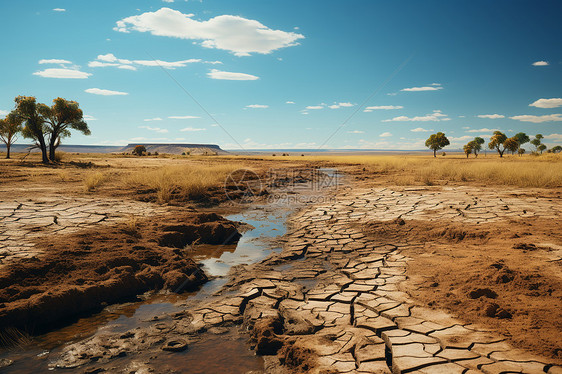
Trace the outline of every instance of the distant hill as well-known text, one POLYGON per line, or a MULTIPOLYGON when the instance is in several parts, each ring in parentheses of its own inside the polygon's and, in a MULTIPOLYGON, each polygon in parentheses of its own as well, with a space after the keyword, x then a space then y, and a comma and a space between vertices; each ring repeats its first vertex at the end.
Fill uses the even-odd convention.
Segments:
POLYGON ((218 145, 210 144, 164 144, 132 143, 118 151, 121 152, 131 153, 136 145, 143 145, 147 151, 152 153, 157 152, 163 154, 178 154, 180 155, 184 153, 191 155, 223 155, 228 153, 220 148, 218 145))
MULTIPOLYGON (((180 155, 184 153, 192 155, 221 155, 230 153, 221 149, 218 145, 210 144, 158 144, 132 143, 124 147, 122 146, 83 145, 70 145, 62 144, 56 150, 68 153, 130 153, 136 145, 144 145, 148 152, 152 153, 157 152, 163 154, 176 154, 180 155)), ((27 152, 30 145, 26 144, 13 144, 11 150, 12 153, 27 152)), ((6 152, 4 144, 0 144, 0 152, 6 152)), ((33 152, 39 152, 39 149, 34 149, 33 152)))

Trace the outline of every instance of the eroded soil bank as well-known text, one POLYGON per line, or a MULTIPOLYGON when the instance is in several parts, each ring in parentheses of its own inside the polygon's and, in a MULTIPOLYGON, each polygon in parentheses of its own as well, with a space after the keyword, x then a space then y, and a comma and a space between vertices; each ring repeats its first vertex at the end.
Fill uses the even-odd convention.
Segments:
POLYGON ((177 209, 166 214, 141 220, 133 217, 116 225, 93 228, 71 234, 52 236, 39 240, 35 245, 42 256, 22 259, 12 265, 0 267, 0 325, 5 329, 15 328, 30 333, 37 333, 65 323, 72 318, 112 303, 130 299, 149 290, 163 289, 178 292, 195 289, 208 279, 192 259, 192 253, 184 248, 195 243, 218 244, 234 244, 241 237, 236 224, 212 213, 187 212, 177 209))

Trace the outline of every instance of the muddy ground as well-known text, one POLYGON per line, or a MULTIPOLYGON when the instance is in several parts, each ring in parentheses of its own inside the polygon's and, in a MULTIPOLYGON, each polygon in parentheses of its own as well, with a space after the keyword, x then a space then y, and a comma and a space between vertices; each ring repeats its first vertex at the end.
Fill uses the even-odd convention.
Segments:
MULTIPOLYGON (((265 373, 476 373, 524 372, 529 373, 558 373, 562 371, 561 283, 562 245, 562 203, 560 190, 452 186, 371 188, 364 182, 348 179, 346 187, 329 194, 330 199, 312 201, 290 218, 290 232, 281 239, 283 250, 256 264, 232 268, 229 282, 212 297, 177 302, 181 312, 157 316, 148 327, 139 327, 123 333, 99 335, 68 345, 50 361, 51 368, 77 368, 92 372, 181 372, 181 367, 164 365, 175 355, 197 349, 206 336, 246 336, 256 353, 264 357, 265 373)), ((18 300, 47 298, 71 273, 65 292, 75 295, 77 289, 97 289, 86 278, 111 287, 114 282, 136 282, 139 292, 149 287, 173 289, 186 283, 194 286, 205 279, 186 251, 177 248, 195 241, 205 242, 227 237, 238 229, 235 224, 185 208, 179 213, 150 213, 150 219, 129 223, 125 214, 102 230, 95 220, 74 232, 33 242, 39 256, 53 254, 53 258, 17 260, 23 274, 36 274, 47 283, 37 286, 38 278, 24 286, 13 264, 0 268, 9 287, 2 290, 3 308, 18 304, 18 300), (67 263, 83 264, 77 272, 67 263)), ((118 196, 117 187, 109 187, 103 194, 118 196)), ((37 316, 54 314, 48 309, 38 309, 37 316)), ((70 216, 79 221, 79 211, 70 216)), ((26 195, 23 188, 15 194, 26 195)))

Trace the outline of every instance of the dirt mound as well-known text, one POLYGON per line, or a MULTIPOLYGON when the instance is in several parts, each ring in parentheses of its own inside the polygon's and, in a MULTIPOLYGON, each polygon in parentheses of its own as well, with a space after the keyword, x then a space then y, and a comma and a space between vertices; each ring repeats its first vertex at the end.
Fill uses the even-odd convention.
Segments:
POLYGON ((208 279, 191 258, 190 250, 183 248, 192 243, 223 244, 234 244, 240 237, 236 224, 215 214, 186 212, 165 215, 138 222, 133 219, 116 227, 102 227, 73 234, 45 239, 36 244, 45 254, 39 258, 25 259, 9 267, 0 269, 0 331, 12 327, 35 333, 51 329, 82 313, 98 309, 108 304, 131 298, 149 290, 162 288, 177 292, 194 289, 208 279))
POLYGON ((562 362, 561 329, 562 311, 562 274, 560 270, 560 247, 562 243, 562 222, 555 220, 530 218, 526 219, 508 219, 484 225, 461 225, 448 222, 407 221, 370 222, 365 228, 365 232, 378 241, 394 244, 406 243, 415 244, 414 248, 401 252, 412 260, 408 262, 408 281, 402 285, 421 305, 446 309, 465 321, 482 325, 510 337, 511 343, 520 348, 532 350, 562 362), (526 242, 520 241, 523 235, 526 242))

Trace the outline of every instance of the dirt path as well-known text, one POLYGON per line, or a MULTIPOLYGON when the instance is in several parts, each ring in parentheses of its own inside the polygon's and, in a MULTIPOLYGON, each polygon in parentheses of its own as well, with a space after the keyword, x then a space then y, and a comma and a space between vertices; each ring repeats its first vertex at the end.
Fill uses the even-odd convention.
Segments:
MULTIPOLYGON (((481 325, 468 323, 435 306, 431 309, 421 305, 400 287, 406 282, 409 259, 406 253, 423 247, 424 243, 408 240, 375 241, 365 235, 363 228, 369 221, 420 220, 466 224, 485 224, 509 218, 539 217, 559 220, 562 215, 562 204, 548 197, 526 196, 517 190, 498 193, 490 189, 455 188, 394 190, 386 189, 341 191, 336 200, 308 207, 292 218, 292 229, 286 236, 283 251, 255 265, 237 267, 233 272, 233 278, 218 295, 203 302, 186 301, 184 313, 161 317, 150 330, 137 329, 119 336, 98 337, 68 346, 54 366, 72 367, 94 361, 111 362, 111 358, 131 354, 140 349, 156 356, 166 344, 198 335, 203 331, 241 324, 250 330, 256 352, 264 355, 267 373, 303 372, 328 373, 477 373, 523 372, 528 373, 561 373, 562 367, 553 365, 553 360, 513 347, 505 336, 481 325)), ((550 260, 559 261, 562 252, 554 250, 545 254, 550 260)), ((142 363, 148 371, 153 365, 149 358, 142 363)))

